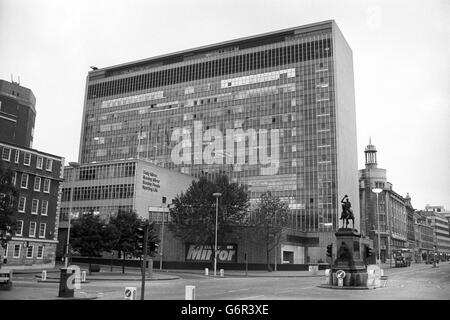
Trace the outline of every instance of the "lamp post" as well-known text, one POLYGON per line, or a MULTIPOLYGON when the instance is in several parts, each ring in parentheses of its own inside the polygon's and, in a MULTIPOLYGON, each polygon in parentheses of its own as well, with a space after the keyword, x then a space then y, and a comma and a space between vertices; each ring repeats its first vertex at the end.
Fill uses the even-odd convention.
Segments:
POLYGON ((378 243, 378 250, 379 266, 381 270, 381 252, 380 233, 380 226, 379 213, 378 194, 383 191, 382 190, 381 188, 373 188, 372 191, 373 192, 376 194, 376 205, 377 221, 377 225, 378 243))
POLYGON ((215 232, 215 238, 214 257, 214 276, 216 276, 217 262, 217 240, 218 222, 218 201, 219 197, 223 194, 219 193, 213 193, 213 196, 216 197, 216 207, 215 232))
POLYGON ((165 217, 164 206, 166 203, 166 197, 162 197, 162 203, 161 208, 162 218, 161 237, 160 257, 160 270, 162 270, 163 254, 163 250, 164 232, 164 223, 165 217))
POLYGON ((69 207, 68 228, 67 240, 66 245, 66 247, 65 268, 69 267, 68 266, 69 245, 70 241, 71 218, 72 214, 72 209, 73 195, 75 187, 74 184, 75 183, 76 169, 81 165, 77 162, 69 162, 69 166, 73 168, 72 182, 72 186, 71 190, 69 207))

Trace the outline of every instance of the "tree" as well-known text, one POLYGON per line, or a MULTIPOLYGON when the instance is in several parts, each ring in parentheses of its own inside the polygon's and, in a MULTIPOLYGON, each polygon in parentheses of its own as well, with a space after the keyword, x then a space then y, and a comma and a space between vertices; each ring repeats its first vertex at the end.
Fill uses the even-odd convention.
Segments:
MULTIPOLYGON (((17 218, 15 214, 17 212, 18 200, 19 193, 17 188, 12 184, 13 177, 13 173, 10 169, 6 169, 0 166, 0 242, 1 248, 6 248, 7 244, 11 239, 15 231, 16 227, 16 220, 17 218)), ((3 256, 0 260, 0 268, 3 261, 3 256)))
MULTIPOLYGON (((70 239, 71 247, 79 252, 82 256, 93 257, 99 257, 105 249, 108 249, 108 243, 104 240, 108 238, 108 230, 104 227, 105 225, 98 215, 94 215, 93 213, 86 213, 88 214, 83 214, 76 220, 73 223, 70 234, 70 239)), ((89 270, 91 270, 91 260, 89 263, 89 270)))
POLYGON ((282 201, 277 197, 272 195, 270 191, 264 193, 254 209, 254 213, 250 222, 250 225, 254 227, 252 235, 257 242, 264 243, 266 250, 267 268, 269 272, 272 271, 269 258, 271 251, 279 244, 282 234, 282 229, 287 225, 289 214, 289 208, 287 203, 282 201))
MULTIPOLYGON (((226 175, 221 175, 213 182, 203 176, 197 181, 193 181, 191 185, 186 192, 179 195, 173 200, 170 210, 172 221, 169 225, 169 229, 173 232, 175 236, 186 242, 191 242, 196 245, 209 245, 214 249, 215 237, 216 199, 212 193, 222 193, 219 199, 218 222, 218 242, 224 242, 228 235, 232 233, 232 226, 240 224, 244 221, 249 205, 249 201, 247 193, 244 187, 234 183, 230 183, 226 175)), ((211 254, 211 261, 215 257, 211 254)))
MULTIPOLYGON (((121 252, 123 260, 122 267, 122 273, 125 273, 125 267, 124 262, 127 254, 135 256, 140 256, 142 253, 138 245, 138 229, 141 225, 142 221, 139 217, 136 212, 129 210, 119 210, 116 216, 111 217, 109 224, 117 236, 111 249, 121 252)), ((149 241, 158 241, 154 230, 154 226, 152 223, 149 228, 149 241)))

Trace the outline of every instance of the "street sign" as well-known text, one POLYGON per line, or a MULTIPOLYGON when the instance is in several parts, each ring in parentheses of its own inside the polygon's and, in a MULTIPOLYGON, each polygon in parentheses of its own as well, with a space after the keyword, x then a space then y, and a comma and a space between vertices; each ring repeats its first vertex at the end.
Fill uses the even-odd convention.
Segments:
POLYGON ((342 270, 338 270, 336 273, 336 277, 339 279, 341 279, 345 278, 346 273, 344 273, 346 272, 342 270))
POLYGON ((124 299, 127 300, 136 300, 137 292, 137 288, 135 287, 126 287, 125 290, 124 295, 124 299))

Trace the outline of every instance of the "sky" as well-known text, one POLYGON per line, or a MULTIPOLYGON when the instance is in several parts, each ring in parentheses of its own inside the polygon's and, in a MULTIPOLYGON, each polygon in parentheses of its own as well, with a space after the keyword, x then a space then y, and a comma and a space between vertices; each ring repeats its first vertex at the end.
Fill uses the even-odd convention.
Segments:
POLYGON ((446 0, 379 0, 275 0, 166 0, 162 1, 144 0, 0 0, 0 79, 15 81, 32 90, 37 99, 36 108, 37 112, 33 148, 64 157, 66 162, 77 161, 78 156, 86 78, 91 66, 100 68, 211 44, 331 19, 335 20, 353 51, 359 168, 364 168, 364 149, 370 138, 378 151, 378 166, 387 169, 387 177, 396 192, 405 197, 408 191, 415 209, 423 209, 426 204, 443 205, 450 211, 450 1, 446 0))

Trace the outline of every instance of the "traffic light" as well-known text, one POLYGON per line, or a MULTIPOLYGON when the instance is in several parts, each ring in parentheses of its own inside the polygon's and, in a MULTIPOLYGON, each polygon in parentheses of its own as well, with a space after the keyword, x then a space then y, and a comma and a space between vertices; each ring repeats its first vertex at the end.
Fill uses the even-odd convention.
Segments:
POLYGON ((136 234, 137 244, 137 248, 140 252, 144 252, 144 248, 146 244, 146 239, 145 239, 147 236, 148 226, 147 222, 143 222, 137 227, 136 234))
POLYGON ((332 257, 332 251, 333 245, 331 244, 330 243, 327 247, 327 255, 328 257, 332 257))
POLYGON ((372 248, 368 247, 367 248, 366 253, 366 257, 368 257, 372 256, 373 252, 372 254, 372 248))
POLYGON ((154 242, 149 242, 149 251, 152 252, 156 251, 156 243, 154 242))

